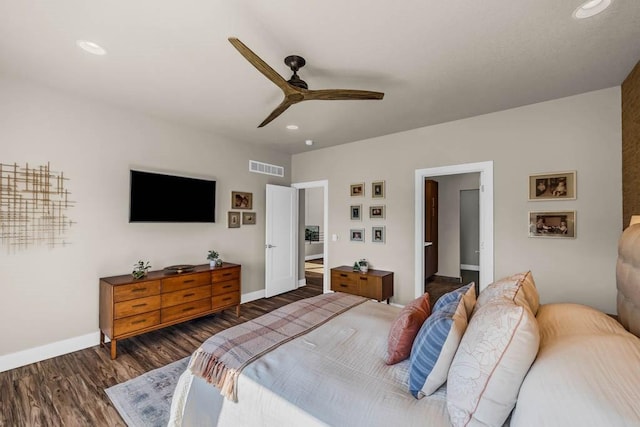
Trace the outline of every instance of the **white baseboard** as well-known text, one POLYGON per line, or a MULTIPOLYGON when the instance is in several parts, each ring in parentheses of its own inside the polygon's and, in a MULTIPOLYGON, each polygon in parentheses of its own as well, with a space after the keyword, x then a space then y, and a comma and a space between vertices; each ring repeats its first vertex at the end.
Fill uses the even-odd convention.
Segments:
POLYGON ((250 293, 242 294, 241 299, 241 304, 264 298, 265 298, 265 290, 263 289, 264 290, 255 291, 250 293))
POLYGON ((302 279, 301 278, 298 282, 298 287, 302 287, 306 286, 306 278, 302 279))
POLYGON ((323 258, 323 254, 321 252, 320 254, 310 255, 306 255, 305 257, 305 261, 310 260, 319 259, 323 258))
MULTIPOLYGON (((67 339, 21 351, 0 356, 0 372, 6 371, 30 364, 98 345, 100 342, 100 331, 84 335, 67 339)), ((244 303, 260 299, 265 297, 265 291, 261 290, 241 295, 241 303, 244 303)), ((110 341, 105 336, 105 342, 110 341)))
POLYGON ((97 345, 99 344, 99 331, 87 334, 32 348, 1 356, 0 357, 0 372, 6 371, 30 364, 97 345))

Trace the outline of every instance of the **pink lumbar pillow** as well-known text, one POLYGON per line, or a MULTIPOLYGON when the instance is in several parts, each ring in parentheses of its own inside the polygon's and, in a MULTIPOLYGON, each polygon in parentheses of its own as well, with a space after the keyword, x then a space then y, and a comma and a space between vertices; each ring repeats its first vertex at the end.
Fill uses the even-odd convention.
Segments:
POLYGON ((427 319, 431 312, 429 298, 429 294, 425 293, 424 295, 412 301, 404 307, 392 325, 389 332, 387 354, 385 361, 388 365, 396 364, 408 358, 415 338, 423 323, 427 319))

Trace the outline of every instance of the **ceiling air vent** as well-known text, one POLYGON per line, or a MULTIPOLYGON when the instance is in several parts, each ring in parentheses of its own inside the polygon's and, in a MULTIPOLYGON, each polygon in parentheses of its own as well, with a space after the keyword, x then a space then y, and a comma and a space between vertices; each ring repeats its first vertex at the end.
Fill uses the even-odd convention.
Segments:
POLYGON ((284 177, 284 167, 251 160, 249 162, 249 168, 250 172, 276 176, 280 177, 284 177))

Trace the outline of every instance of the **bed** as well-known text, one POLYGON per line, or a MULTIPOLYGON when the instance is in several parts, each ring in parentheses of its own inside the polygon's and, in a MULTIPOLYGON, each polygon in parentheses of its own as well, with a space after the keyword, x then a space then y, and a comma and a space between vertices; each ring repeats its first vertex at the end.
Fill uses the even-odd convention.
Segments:
MULTIPOLYGON (((611 317, 592 308, 576 304, 539 304, 532 272, 523 272, 498 280, 476 297, 470 286, 454 295, 442 296, 413 339, 410 357, 392 365, 384 363, 389 356, 390 335, 408 309, 364 300, 314 325, 306 332, 295 333, 268 351, 259 351, 236 375, 233 390, 222 393, 193 361, 180 378, 172 403, 170 426, 387 426, 391 425, 450 426, 639 426, 640 419, 640 340, 611 317), (417 392, 411 388, 421 356, 416 347, 437 347, 439 352, 425 382, 421 376, 417 392), (427 328, 447 307, 451 307, 450 328, 439 345, 430 341, 436 334, 427 328), (440 377, 430 383, 438 370, 440 377)), ((618 288, 628 289, 624 299, 640 304, 637 291, 628 292, 629 283, 637 283, 638 272, 629 273, 627 264, 640 252, 640 224, 621 238, 618 268, 618 288)), ((632 323, 629 329, 640 327, 632 323)), ((640 318, 637 314, 627 318, 640 318)))

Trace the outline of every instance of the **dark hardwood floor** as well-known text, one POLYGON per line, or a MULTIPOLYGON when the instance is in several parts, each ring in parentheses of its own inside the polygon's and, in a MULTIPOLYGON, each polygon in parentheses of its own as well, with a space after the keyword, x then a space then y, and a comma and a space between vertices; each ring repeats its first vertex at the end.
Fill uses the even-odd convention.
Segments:
POLYGON ((217 332, 261 315, 294 301, 320 294, 322 290, 322 281, 311 281, 307 286, 270 298, 255 301, 241 305, 241 317, 236 318, 234 309, 128 339, 118 341, 118 358, 111 361, 108 349, 97 346, 0 373, 0 426, 126 426, 106 395, 104 389, 133 378, 189 355, 206 339, 217 332))

